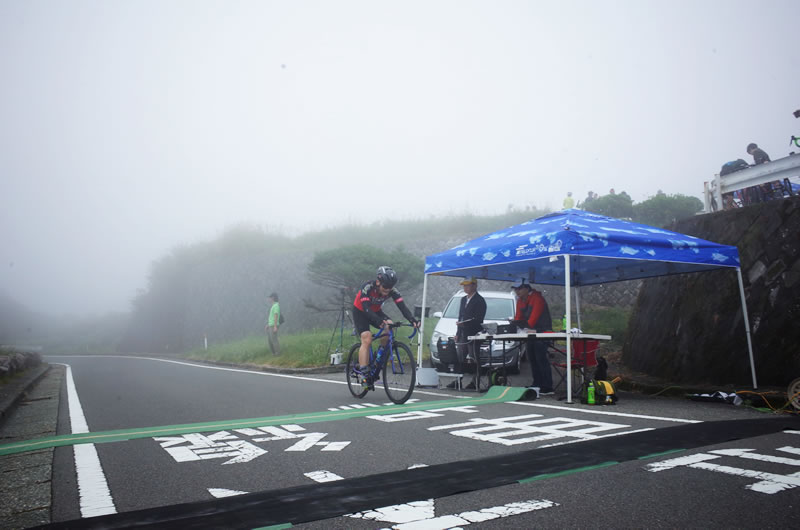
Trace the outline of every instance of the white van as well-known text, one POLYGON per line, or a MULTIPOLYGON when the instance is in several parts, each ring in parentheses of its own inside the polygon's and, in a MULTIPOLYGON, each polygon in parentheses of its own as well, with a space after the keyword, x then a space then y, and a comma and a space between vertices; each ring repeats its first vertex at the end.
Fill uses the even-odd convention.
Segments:
MULTIPOLYGON (((454 294, 448 302, 443 312, 435 312, 433 316, 439 319, 433 331, 430 345, 431 359, 434 367, 438 371, 447 371, 447 367, 439 359, 437 344, 439 339, 446 343, 448 338, 455 336, 457 328, 456 324, 460 306, 461 299, 465 294, 463 290, 454 294)), ((487 310, 484 320, 484 327, 488 324, 508 324, 515 314, 515 297, 511 292, 495 291, 478 291, 485 300, 487 305, 487 310)), ((492 357, 492 365, 498 367, 502 364, 503 354, 503 343, 494 341, 492 344, 484 343, 481 348, 481 365, 488 365, 490 348, 492 357)), ((510 373, 519 373, 519 367, 522 361, 520 354, 519 342, 506 342, 506 354, 505 358, 506 366, 510 373)))

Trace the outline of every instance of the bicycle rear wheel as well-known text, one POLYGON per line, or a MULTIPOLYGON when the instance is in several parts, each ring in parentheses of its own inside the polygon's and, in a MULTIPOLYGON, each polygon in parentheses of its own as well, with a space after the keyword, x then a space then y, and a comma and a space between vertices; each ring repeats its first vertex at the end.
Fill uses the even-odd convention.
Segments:
POLYGON ((416 383, 416 368, 413 356, 407 344, 397 342, 392 344, 392 352, 391 357, 387 358, 383 368, 383 382, 386 393, 390 400, 396 404, 403 404, 409 399, 413 392, 414 387, 416 383))
POLYGON ((359 398, 363 398, 366 394, 368 390, 361 385, 361 380, 354 370, 359 364, 359 355, 360 343, 356 343, 351 347, 347 358, 345 374, 349 390, 354 397, 359 398))

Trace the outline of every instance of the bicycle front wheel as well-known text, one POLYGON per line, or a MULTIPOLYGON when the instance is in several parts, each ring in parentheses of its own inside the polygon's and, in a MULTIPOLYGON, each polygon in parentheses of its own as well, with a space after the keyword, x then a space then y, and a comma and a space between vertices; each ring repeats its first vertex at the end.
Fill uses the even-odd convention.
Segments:
POLYGON ((359 398, 363 398, 366 394, 368 390, 362 386, 360 379, 354 370, 359 364, 359 355, 360 343, 356 343, 351 347, 347 358, 345 374, 349 390, 354 397, 359 398))
POLYGON ((383 367, 383 382, 386 393, 390 400, 396 404, 403 404, 409 399, 413 392, 414 387, 416 383, 416 368, 414 359, 410 350, 405 343, 393 343, 391 356, 387 359, 383 367))

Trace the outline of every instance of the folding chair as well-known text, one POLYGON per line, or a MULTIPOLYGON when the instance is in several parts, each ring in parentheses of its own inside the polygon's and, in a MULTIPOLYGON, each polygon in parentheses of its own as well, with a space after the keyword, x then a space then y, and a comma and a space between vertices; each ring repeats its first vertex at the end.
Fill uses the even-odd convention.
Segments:
MULTIPOLYGON (((576 388, 582 388, 586 380, 586 369, 597 366, 598 362, 596 357, 596 353, 599 346, 599 340, 589 339, 572 339, 572 358, 571 365, 573 381, 573 393, 576 388)), ((559 382, 554 385, 554 390, 559 388, 565 382, 567 377, 566 350, 564 344, 564 351, 559 347, 552 347, 552 350, 561 355, 551 363, 560 378, 559 382)))

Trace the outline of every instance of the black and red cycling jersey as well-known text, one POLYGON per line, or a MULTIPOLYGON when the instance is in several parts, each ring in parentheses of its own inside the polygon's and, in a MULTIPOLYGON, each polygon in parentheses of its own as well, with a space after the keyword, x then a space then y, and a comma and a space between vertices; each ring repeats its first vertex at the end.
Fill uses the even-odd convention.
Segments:
POLYGON ((402 296, 396 288, 392 288, 389 294, 385 296, 381 294, 381 292, 377 284, 377 279, 363 284, 357 293, 353 304, 356 310, 363 312, 374 326, 379 327, 383 321, 389 318, 382 310, 382 306, 389 298, 393 299, 398 308, 406 319, 413 323, 415 319, 405 304, 403 300, 402 296))

